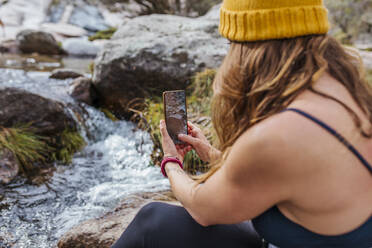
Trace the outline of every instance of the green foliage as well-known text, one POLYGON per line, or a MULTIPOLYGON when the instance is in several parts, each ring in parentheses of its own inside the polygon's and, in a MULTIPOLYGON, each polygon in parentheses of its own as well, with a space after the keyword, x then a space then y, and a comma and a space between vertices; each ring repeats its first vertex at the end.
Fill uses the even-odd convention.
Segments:
POLYGON ((34 168, 34 163, 42 163, 46 162, 48 155, 52 152, 54 152, 54 148, 53 148, 47 144, 46 139, 33 133, 28 127, 23 126, 23 127, 8 128, 0 127, 0 150, 7 149, 13 153, 17 159, 19 163, 21 171, 25 172, 30 171, 34 168))
POLYGON ((5 128, 0 126, 0 150, 7 149, 13 153, 19 162, 20 170, 27 176, 36 169, 35 164, 43 164, 50 163, 57 160, 67 164, 71 162, 72 155, 79 150, 85 145, 85 141, 77 131, 65 130, 60 136, 55 139, 38 135, 32 129, 27 126, 19 126, 21 127, 5 128))
POLYGON ((92 41, 100 39, 110 39, 112 36, 117 30, 117 28, 112 27, 110 28, 109 29, 96 32, 95 34, 89 37, 89 40, 92 41))
POLYGON ((106 117, 110 119, 111 121, 115 121, 114 122, 119 120, 114 114, 107 109, 103 108, 100 108, 100 111, 104 113, 106 117))
POLYGON ((210 103, 213 93, 212 89, 212 85, 216 72, 216 70, 211 69, 207 69, 204 71, 196 74, 193 79, 191 84, 188 89, 189 94, 188 99, 188 107, 190 108, 191 112, 199 116, 209 116, 210 110, 210 103))
POLYGON ((193 175, 195 175, 198 173, 204 173, 208 171, 209 169, 208 163, 203 162, 199 157, 195 151, 196 150, 192 150, 186 154, 183 161, 184 169, 189 173, 193 175))
POLYGON ((65 129, 59 138, 58 146, 60 147, 53 155, 53 159, 63 162, 64 164, 68 164, 71 163, 72 157, 74 153, 82 149, 86 144, 84 140, 80 134, 76 131, 65 129))
POLYGON ((161 150, 161 136, 159 126, 160 120, 164 118, 164 113, 162 101, 160 97, 156 98, 152 98, 143 100, 138 100, 129 105, 132 106, 129 108, 134 114, 131 119, 137 123, 138 128, 145 130, 149 133, 154 144, 154 148, 151 156, 153 165, 154 164, 160 165, 161 160, 163 156, 163 152, 161 150))
POLYGON ((88 67, 90 73, 93 74, 94 72, 95 63, 93 62, 91 62, 88 67))

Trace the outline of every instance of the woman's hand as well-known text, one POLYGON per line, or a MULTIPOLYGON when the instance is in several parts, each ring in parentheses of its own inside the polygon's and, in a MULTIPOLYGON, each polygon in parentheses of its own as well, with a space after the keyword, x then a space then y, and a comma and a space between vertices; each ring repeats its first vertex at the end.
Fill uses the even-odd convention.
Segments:
POLYGON ((164 120, 160 120, 160 129, 162 137, 162 147, 163 149, 164 157, 177 157, 182 163, 184 159, 184 157, 192 148, 191 145, 175 145, 173 141, 169 135, 167 131, 166 125, 164 120))
POLYGON ((197 153, 199 155, 200 159, 206 162, 210 162, 213 159, 217 159, 220 155, 221 157, 221 152, 213 147, 209 142, 202 132, 197 126, 190 122, 188 122, 188 130, 190 135, 185 135, 181 134, 177 137, 181 140, 191 145, 197 153))

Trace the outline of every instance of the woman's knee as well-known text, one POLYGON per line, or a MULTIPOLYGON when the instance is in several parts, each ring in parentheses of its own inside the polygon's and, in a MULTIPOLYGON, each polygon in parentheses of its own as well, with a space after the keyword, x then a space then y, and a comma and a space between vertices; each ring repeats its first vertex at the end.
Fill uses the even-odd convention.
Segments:
POLYGON ((168 205, 167 204, 159 202, 151 202, 142 207, 137 214, 134 220, 136 226, 140 229, 142 233, 150 234, 160 230, 159 226, 163 225, 161 224, 159 220, 166 218, 164 208, 168 205))
POLYGON ((166 205, 165 203, 157 202, 152 202, 145 205, 141 208, 137 214, 136 218, 138 218, 146 220, 151 220, 151 217, 157 216, 162 212, 161 209, 166 205))

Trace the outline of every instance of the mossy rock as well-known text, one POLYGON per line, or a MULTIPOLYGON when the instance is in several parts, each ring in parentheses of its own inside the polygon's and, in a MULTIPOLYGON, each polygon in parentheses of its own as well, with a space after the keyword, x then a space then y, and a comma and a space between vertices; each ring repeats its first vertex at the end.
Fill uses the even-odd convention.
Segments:
POLYGON ((18 165, 19 171, 22 175, 32 179, 33 178, 39 176, 39 171, 50 167, 53 163, 57 161, 60 163, 67 164, 71 163, 73 154, 81 149, 85 146, 85 142, 81 135, 76 131, 69 130, 67 129, 60 135, 52 137, 41 136, 36 134, 28 127, 22 127, 8 128, 0 127, 0 150, 9 152, 16 158, 16 162, 18 165))
POLYGON ((63 104, 19 89, 11 88, 0 89, 0 130, 0 150, 8 150, 16 157, 19 167, 19 171, 26 177, 31 178, 39 175, 40 171, 44 170, 51 167, 56 160, 66 164, 71 162, 72 155, 86 144, 78 131, 75 122, 70 114, 65 111, 63 104))
POLYGON ((111 27, 113 28, 109 28, 109 29, 96 32, 95 34, 89 37, 89 40, 92 41, 102 39, 110 39, 117 30, 117 28, 111 27))

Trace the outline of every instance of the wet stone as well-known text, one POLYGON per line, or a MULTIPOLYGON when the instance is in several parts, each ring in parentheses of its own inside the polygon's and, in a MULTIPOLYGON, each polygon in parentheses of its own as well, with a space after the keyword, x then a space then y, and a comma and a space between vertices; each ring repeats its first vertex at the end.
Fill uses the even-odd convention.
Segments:
POLYGON ((75 79, 76 78, 81 77, 84 75, 79 72, 75 70, 69 69, 55 69, 50 76, 50 78, 65 80, 66 79, 71 78, 75 79))
POLYGON ((75 80, 72 84, 72 90, 71 97, 80 102, 83 102, 89 105, 93 105, 96 103, 97 99, 97 94, 93 86, 92 81, 92 80, 88 78, 80 77, 75 80))
POLYGON ((17 34, 16 39, 20 50, 24 53, 35 53, 53 55, 58 55, 65 54, 65 52, 58 44, 54 37, 49 33, 41 31, 33 30, 23 30, 17 34))
MULTIPOLYGON (((10 150, 4 149, 5 150, 0 150, 0 184, 7 184, 11 182, 18 174, 19 170, 19 166, 16 158, 10 150)), ((0 193, 0 201, 2 200, 1 191, 0 193)))

